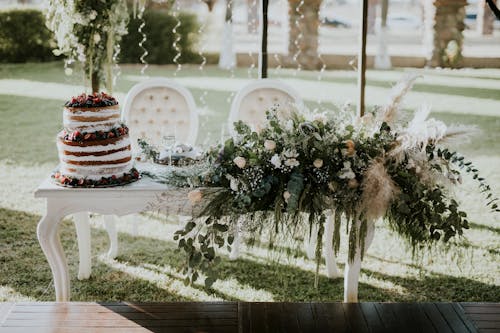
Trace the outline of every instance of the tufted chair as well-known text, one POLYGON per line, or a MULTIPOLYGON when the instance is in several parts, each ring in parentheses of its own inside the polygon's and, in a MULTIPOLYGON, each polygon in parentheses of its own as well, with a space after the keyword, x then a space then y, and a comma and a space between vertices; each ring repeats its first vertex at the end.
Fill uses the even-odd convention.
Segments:
POLYGON ((231 108, 229 118, 229 129, 233 135, 234 133, 233 123, 240 120, 251 126, 253 130, 259 129, 264 123, 266 119, 266 111, 275 105, 285 106, 291 104, 302 105, 303 101, 295 90, 281 81, 265 79, 252 82, 239 91, 234 98, 231 108))
POLYGON ((175 135, 176 141, 187 144, 194 145, 198 134, 198 117, 194 100, 190 92, 183 87, 167 79, 152 79, 136 85, 130 90, 126 98, 122 112, 122 119, 128 126, 130 130, 129 134, 131 139, 132 149, 136 154, 138 152, 137 141, 138 138, 146 139, 150 144, 157 145, 161 145, 163 136, 168 135, 175 135))
MULTIPOLYGON (((177 143, 195 144, 198 132, 198 116, 194 99, 188 90, 172 81, 158 78, 145 81, 134 86, 128 93, 122 108, 122 120, 128 125, 133 155, 138 156, 139 152, 137 139, 142 138, 151 144, 161 146, 163 136, 175 135, 177 143)), ((80 253, 80 265, 78 279, 85 279, 90 276, 91 270, 90 250, 85 248, 90 241, 90 229, 87 213, 77 213, 74 217, 77 230, 80 253)), ((116 221, 114 216, 107 215, 103 216, 104 224, 110 240, 110 246, 107 256, 115 259, 118 251, 118 243, 116 227, 116 221)), ((133 224, 133 233, 137 234, 137 225, 133 224)))

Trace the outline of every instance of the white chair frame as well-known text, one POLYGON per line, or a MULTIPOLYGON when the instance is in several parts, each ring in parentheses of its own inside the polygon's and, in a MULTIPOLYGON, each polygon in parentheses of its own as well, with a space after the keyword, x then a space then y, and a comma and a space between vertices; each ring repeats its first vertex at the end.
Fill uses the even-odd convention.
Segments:
MULTIPOLYGON (((295 89, 286 84, 281 81, 270 79, 260 79, 262 80, 253 81, 247 85, 242 88, 235 96, 231 105, 228 123, 229 130, 232 135, 236 134, 235 133, 233 124, 241 119, 239 117, 240 113, 242 104, 247 97, 251 94, 258 90, 269 90, 267 91, 275 90, 285 94, 289 96, 292 101, 299 107, 303 106, 303 100, 295 89)), ((264 108, 258 111, 262 112, 266 112, 266 108, 264 108)))

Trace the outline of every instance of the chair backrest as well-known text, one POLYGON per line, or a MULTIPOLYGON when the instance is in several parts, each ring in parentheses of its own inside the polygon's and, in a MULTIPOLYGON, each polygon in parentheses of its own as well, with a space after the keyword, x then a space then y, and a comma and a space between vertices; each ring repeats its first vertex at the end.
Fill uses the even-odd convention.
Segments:
POLYGON ((303 101, 295 90, 286 84, 280 81, 267 79, 263 79, 252 82, 241 89, 234 98, 232 104, 229 117, 229 132, 234 135, 234 128, 233 124, 237 121, 242 121, 250 126, 254 131, 265 123, 266 119, 266 111, 276 105, 287 107, 288 104, 302 105, 303 101))
POLYGON ((138 152, 137 139, 141 138, 154 145, 161 146, 163 137, 175 135, 177 142, 193 145, 195 144, 198 132, 198 116, 195 103, 192 94, 185 88, 167 79, 151 79, 140 83, 131 88, 127 95, 122 112, 122 119, 128 126, 133 151, 138 152))

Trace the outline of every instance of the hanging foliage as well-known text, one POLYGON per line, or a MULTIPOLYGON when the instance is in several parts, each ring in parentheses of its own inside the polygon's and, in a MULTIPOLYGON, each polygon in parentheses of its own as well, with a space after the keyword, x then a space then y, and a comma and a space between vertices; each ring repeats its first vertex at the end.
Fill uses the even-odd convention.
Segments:
MULTIPOLYGON (((330 243, 338 252, 340 241, 340 225, 344 220, 348 231, 349 259, 354 259, 358 243, 363 250, 368 222, 385 217, 391 227, 411 243, 414 249, 421 245, 429 245, 440 240, 444 242, 461 235, 469 226, 466 213, 462 211, 447 188, 461 181, 460 169, 470 173, 478 182, 480 190, 486 194, 486 205, 498 212, 497 199, 492 197, 491 189, 478 174, 478 170, 456 153, 447 149, 445 145, 451 139, 460 140, 472 133, 473 129, 463 127, 448 127, 443 122, 428 117, 430 111, 425 108, 416 111, 413 119, 404 122, 399 115, 402 98, 412 85, 414 78, 410 78, 395 86, 388 105, 359 118, 346 117, 345 113, 335 116, 331 114, 313 114, 287 106, 270 109, 267 114, 267 121, 259 132, 240 122, 235 124, 237 135, 207 152, 204 164, 183 175, 177 174, 175 178, 185 177, 184 184, 199 184, 189 197, 196 209, 193 220, 174 235, 186 257, 185 272, 188 276, 187 282, 196 281, 201 270, 206 274, 208 286, 215 281, 216 248, 231 247, 233 234, 238 228, 237 220, 251 239, 258 239, 264 229, 296 238, 304 233, 304 226, 317 231, 318 240, 323 236, 325 215, 330 210, 335 212, 336 231, 330 243)), ((319 266, 323 242, 317 241, 316 258, 319 266)))
POLYGON ((91 84, 92 92, 99 91, 100 82, 105 82, 108 91, 112 93, 112 74, 113 66, 116 62, 116 56, 119 51, 119 43, 123 35, 127 34, 127 25, 129 18, 126 1, 120 0, 48 0, 46 10, 47 27, 54 32, 58 47, 53 51, 57 55, 63 55, 67 56, 67 62, 80 61, 83 65, 85 76, 91 84))

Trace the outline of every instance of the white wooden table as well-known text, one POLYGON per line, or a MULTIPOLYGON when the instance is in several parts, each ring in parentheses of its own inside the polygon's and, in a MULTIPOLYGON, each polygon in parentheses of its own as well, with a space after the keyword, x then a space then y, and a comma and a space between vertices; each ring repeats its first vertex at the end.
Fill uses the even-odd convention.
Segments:
MULTIPOLYGON (((189 189, 170 188, 163 184, 157 183, 145 177, 134 183, 124 186, 105 188, 86 189, 82 188, 67 188, 58 186, 52 183, 51 179, 47 177, 35 192, 35 198, 45 198, 47 204, 46 213, 38 224, 37 232, 38 240, 52 270, 56 295, 56 301, 70 301, 70 281, 67 262, 61 244, 58 230, 61 220, 68 215, 81 212, 92 212, 101 214, 122 216, 152 209, 159 196, 165 196, 168 200, 168 204, 163 206, 169 213, 189 215, 192 213, 192 208, 187 196, 189 189)), ((79 225, 78 220, 75 219, 76 230, 78 234, 80 258, 90 258, 90 238, 88 225, 79 225)), ((80 270, 90 270, 90 259, 80 261, 80 270)))

